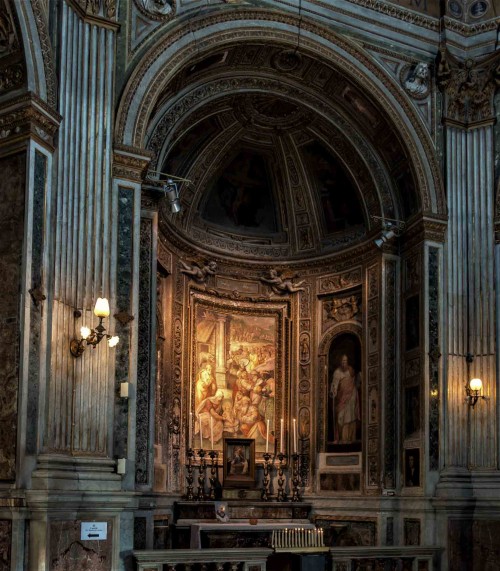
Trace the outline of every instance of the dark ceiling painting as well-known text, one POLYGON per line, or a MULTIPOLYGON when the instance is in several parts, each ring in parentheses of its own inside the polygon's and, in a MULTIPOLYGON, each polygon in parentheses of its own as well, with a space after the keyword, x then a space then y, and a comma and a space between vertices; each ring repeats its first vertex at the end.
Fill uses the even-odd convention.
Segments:
POLYGON ((192 163, 197 158, 208 141, 213 139, 220 128, 217 119, 213 117, 208 117, 195 125, 181 136, 183 137, 178 138, 168 156, 162 168, 162 172, 173 174, 177 176, 182 176, 186 174, 189 167, 192 163))
POLYGON ((314 185, 320 201, 320 210, 325 234, 330 234, 363 225, 364 219, 357 189, 340 163, 320 142, 315 141, 302 148, 312 184, 314 185))
POLYGON ((223 170, 222 174, 215 182, 207 193, 207 197, 202 207, 202 218, 206 221, 223 227, 227 230, 241 231, 249 233, 274 233, 278 230, 273 192, 273 186, 267 158, 250 149, 244 149, 239 151, 223 170))

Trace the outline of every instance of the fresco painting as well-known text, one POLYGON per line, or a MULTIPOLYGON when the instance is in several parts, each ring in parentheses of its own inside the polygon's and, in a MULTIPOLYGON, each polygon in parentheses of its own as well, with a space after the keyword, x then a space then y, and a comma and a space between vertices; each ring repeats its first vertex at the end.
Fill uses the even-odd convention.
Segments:
POLYGON ((222 451, 224 438, 232 437, 253 439, 255 443, 255 453, 261 455, 267 450, 274 451, 276 377, 277 318, 273 316, 226 312, 198 306, 196 310, 195 339, 195 360, 197 366, 193 373, 192 394, 193 432, 192 447, 222 451))

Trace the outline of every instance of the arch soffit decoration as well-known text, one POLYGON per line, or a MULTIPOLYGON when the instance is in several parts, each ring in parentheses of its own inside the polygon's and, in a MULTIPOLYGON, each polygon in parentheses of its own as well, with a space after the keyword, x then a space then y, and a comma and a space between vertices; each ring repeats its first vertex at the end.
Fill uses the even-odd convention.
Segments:
POLYGON ((17 16, 23 41, 25 61, 27 70, 27 89, 34 93, 54 109, 57 103, 57 85, 55 67, 47 22, 42 0, 31 0, 31 2, 23 2, 11 1, 11 5, 17 16))
MULTIPOLYGON (((390 192, 391 182, 390 175, 383 166, 375 150, 365 141, 361 135, 348 128, 347 120, 325 102, 314 96, 310 96, 294 86, 290 93, 294 93, 293 97, 280 89, 280 82, 267 78, 248 78, 239 80, 239 87, 257 89, 269 95, 277 94, 298 104, 310 104, 312 110, 316 102, 316 119, 320 116, 321 107, 321 118, 325 118, 326 122, 317 121, 308 129, 309 135, 314 135, 339 159, 356 182, 363 181, 363 189, 359 188, 361 201, 367 214, 372 215, 393 217, 397 216, 397 207, 390 192)), ((161 170, 168 148, 179 128, 190 123, 190 118, 196 116, 206 102, 200 102, 201 98, 193 97, 191 89, 175 100, 174 106, 182 109, 182 113, 172 110, 171 114, 162 114, 163 120, 156 123, 156 128, 149 136, 148 149, 156 154, 157 159, 153 161, 153 168, 161 170), (195 105, 190 108, 189 103, 195 105)), ((195 161, 189 172, 182 174, 194 182, 194 188, 204 188, 206 183, 214 177, 214 171, 221 167, 216 157, 224 156, 233 146, 232 136, 237 137, 242 129, 236 118, 225 130, 226 140, 222 141, 222 137, 217 136, 206 149, 206 153, 195 161)), ((203 82, 202 90, 215 95, 218 83, 222 82, 231 85, 232 81, 226 78, 221 78, 211 83, 203 82)), ((223 99, 232 95, 219 92, 219 100, 215 99, 211 100, 210 112, 216 114, 216 106, 223 107, 223 99)), ((201 201, 201 196, 195 196, 191 204, 201 201)), ((186 218, 182 222, 188 226, 192 222, 186 218)), ((371 226, 369 219, 366 227, 371 226)), ((294 139, 291 133, 290 140, 294 139)))
MULTIPOLYGON (((145 148, 148 125, 162 91, 178 70, 192 58, 218 47, 252 39, 259 41, 281 42, 284 48, 296 47, 298 18, 263 10, 232 11, 197 20, 168 34, 146 53, 133 69, 118 106, 115 136, 116 143, 145 148), (227 29, 227 21, 232 21, 233 25, 240 21, 244 26, 227 29), (259 21, 252 28, 248 30, 248 20, 259 21), (279 21, 281 30, 275 29, 279 21)), ((302 24, 303 35, 300 47, 319 57, 334 60, 341 71, 359 83, 369 85, 374 99, 382 103, 385 108, 391 110, 394 125, 405 144, 415 172, 423 213, 446 214, 443 185, 438 164, 434 156, 432 142, 417 114, 401 89, 373 60, 366 52, 317 24, 303 19, 302 24)))

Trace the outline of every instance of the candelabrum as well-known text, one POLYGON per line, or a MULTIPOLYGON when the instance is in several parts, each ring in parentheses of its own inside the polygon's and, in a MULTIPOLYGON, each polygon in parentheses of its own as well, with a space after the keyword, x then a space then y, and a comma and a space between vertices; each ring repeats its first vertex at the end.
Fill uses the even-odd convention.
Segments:
POLYGON ((287 501, 287 496, 284 489, 285 480, 284 475, 283 467, 283 463, 286 458, 286 456, 283 452, 279 452, 277 456, 279 461, 278 468, 278 482, 277 501, 283 502, 287 501))
POLYGON ((206 452, 202 449, 198 450, 198 455, 200 459, 199 467, 198 480, 198 489, 197 500, 202 502, 205 498, 205 494, 204 489, 205 491, 206 469, 206 463, 205 458, 206 452))
POLYGON ((211 467, 209 481, 210 482, 209 499, 214 500, 215 498, 215 491, 217 479, 218 459, 218 453, 212 449, 208 454, 211 460, 211 467))
POLYGON ((299 493, 300 478, 299 475, 299 467, 300 455, 296 453, 292 457, 292 501, 295 502, 301 501, 299 493))
POLYGON ((264 501, 269 501, 270 497, 270 473, 272 466, 270 461, 272 457, 271 453, 266 452, 263 456, 264 460, 263 473, 263 485, 261 493, 261 499, 264 501))
POLYGON ((193 474, 193 462, 194 452, 192 448, 187 449, 187 472, 186 477, 187 487, 186 498, 189 502, 194 500, 193 489, 193 483, 194 479, 193 474))

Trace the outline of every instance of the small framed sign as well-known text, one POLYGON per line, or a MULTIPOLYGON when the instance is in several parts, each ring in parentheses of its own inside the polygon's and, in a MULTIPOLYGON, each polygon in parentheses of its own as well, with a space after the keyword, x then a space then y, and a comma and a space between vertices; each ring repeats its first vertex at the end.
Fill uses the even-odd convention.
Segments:
POLYGON ((107 540, 107 522, 81 522, 81 540, 85 540, 89 541, 96 540, 107 540))

